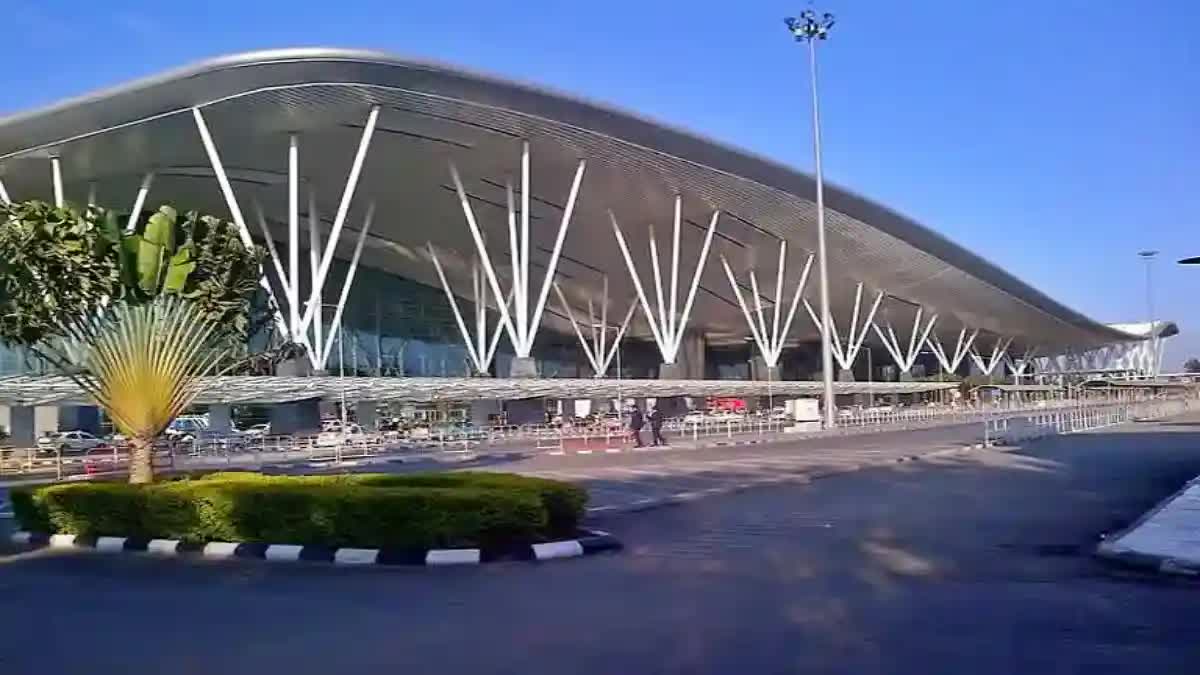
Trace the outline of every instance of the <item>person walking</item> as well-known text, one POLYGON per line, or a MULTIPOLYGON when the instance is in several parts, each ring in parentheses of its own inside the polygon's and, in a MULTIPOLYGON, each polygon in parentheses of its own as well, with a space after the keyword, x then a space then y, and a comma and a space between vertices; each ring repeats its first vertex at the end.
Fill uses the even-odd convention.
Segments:
POLYGON ((664 421, 664 415, 655 404, 649 416, 650 425, 652 433, 652 446, 663 446, 668 445, 662 435, 662 428, 664 421))
POLYGON ((634 406, 631 412, 629 421, 630 437, 638 448, 643 447, 640 431, 644 425, 644 418, 640 409, 634 406))

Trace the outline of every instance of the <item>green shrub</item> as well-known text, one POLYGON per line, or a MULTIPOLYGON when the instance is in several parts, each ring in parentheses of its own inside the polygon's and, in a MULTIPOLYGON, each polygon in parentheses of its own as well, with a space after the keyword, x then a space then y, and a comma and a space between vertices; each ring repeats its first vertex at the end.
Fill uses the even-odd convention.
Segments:
POLYGON ((539 541, 573 532, 582 515, 587 493, 576 487, 548 480, 503 474, 475 473, 390 475, 374 474, 327 476, 268 476, 245 472, 225 472, 201 477, 140 486, 120 483, 77 483, 13 490, 14 512, 23 528, 32 531, 180 539, 191 542, 224 541, 306 544, 335 546, 419 548, 500 547, 539 541))
POLYGON ((393 474, 363 474, 346 476, 359 484, 375 486, 444 487, 472 487, 510 491, 526 491, 536 494, 547 511, 549 527, 553 534, 570 534, 574 532, 583 516, 588 497, 586 490, 571 484, 547 479, 510 474, 486 472, 455 472, 397 475, 393 474))

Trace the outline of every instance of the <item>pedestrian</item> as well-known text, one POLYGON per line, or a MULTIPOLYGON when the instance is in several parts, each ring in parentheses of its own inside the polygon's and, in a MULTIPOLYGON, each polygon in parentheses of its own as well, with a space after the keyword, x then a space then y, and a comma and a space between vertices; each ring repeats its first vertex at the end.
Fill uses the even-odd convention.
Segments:
POLYGON ((635 447, 644 447, 640 436, 640 432, 644 424, 644 419, 640 409, 634 406, 630 415, 629 427, 631 440, 635 442, 635 447))
POLYGON ((668 445, 662 435, 662 428, 664 420, 664 416, 656 404, 650 413, 649 418, 652 434, 652 444, 655 446, 663 446, 668 445))

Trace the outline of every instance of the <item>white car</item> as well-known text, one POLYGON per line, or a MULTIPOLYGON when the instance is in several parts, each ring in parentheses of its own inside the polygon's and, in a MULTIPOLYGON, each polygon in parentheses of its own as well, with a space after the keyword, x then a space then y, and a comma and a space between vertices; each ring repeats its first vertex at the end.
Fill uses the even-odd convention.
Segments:
POLYGON ((58 450, 64 452, 85 452, 93 449, 102 444, 102 440, 90 433, 85 431, 74 430, 56 433, 40 437, 37 441, 38 450, 44 452, 51 452, 58 450))
POLYGON ((330 447, 339 445, 362 444, 366 443, 366 434, 358 423, 346 423, 344 430, 340 421, 327 421, 322 426, 322 430, 318 435, 316 441, 317 446, 324 447, 330 447))
POLYGON ((270 432, 271 427, 270 423, 264 423, 251 426, 242 432, 245 437, 254 438, 259 438, 270 435, 271 431, 270 432))

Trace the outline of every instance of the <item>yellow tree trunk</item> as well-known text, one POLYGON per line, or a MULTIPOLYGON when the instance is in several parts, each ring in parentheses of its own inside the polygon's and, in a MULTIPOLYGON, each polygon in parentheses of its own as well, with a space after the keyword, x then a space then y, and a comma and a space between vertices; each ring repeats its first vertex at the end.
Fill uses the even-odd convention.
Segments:
POLYGON ((129 478, 130 484, 145 484, 153 482, 154 478, 153 463, 153 440, 135 437, 130 439, 129 478))

